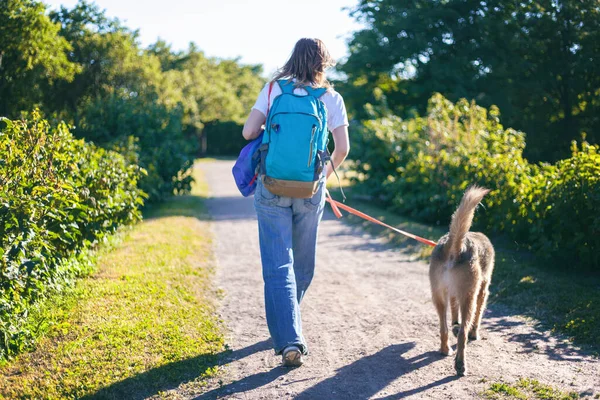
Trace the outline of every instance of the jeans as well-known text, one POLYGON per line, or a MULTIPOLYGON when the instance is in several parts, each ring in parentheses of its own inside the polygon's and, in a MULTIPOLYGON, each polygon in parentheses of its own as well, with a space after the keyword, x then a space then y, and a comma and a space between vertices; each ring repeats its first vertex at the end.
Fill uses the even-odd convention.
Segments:
POLYGON ((319 183, 319 190, 312 198, 306 199, 277 196, 268 191, 259 179, 254 197, 254 205, 257 213, 264 288, 266 315, 267 323, 276 354, 280 354, 288 345, 297 345, 305 355, 308 351, 302 332, 301 312, 299 306, 312 280, 315 268, 318 227, 323 213, 325 201, 325 182, 323 178, 319 183))

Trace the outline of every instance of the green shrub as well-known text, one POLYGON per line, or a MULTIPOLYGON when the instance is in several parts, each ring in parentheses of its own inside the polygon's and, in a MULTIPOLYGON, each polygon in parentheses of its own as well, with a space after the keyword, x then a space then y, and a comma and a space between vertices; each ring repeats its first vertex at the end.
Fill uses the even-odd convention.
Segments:
POLYGON ((600 158, 596 147, 584 143, 580 151, 574 144, 572 158, 560 161, 555 165, 531 165, 523 157, 525 134, 505 128, 499 122, 499 111, 495 106, 488 110, 464 99, 454 104, 438 94, 430 98, 427 116, 404 120, 394 117, 364 122, 352 144, 352 156, 357 167, 359 187, 395 211, 427 222, 447 225, 464 191, 469 185, 476 184, 493 190, 483 201, 487 208, 478 212, 476 221, 487 231, 503 232, 547 258, 577 263, 577 269, 598 266, 600 262, 597 205, 600 198, 600 158))
POLYGON ((403 126, 409 123, 418 124, 421 120, 412 120, 404 123, 400 118, 392 116, 391 117, 378 120, 365 121, 362 125, 352 127, 351 142, 351 154, 357 174, 356 180, 361 183, 359 189, 386 203, 390 203, 393 195, 389 187, 402 173, 408 159, 408 155, 416 150, 408 151, 404 146, 410 143, 419 143, 408 139, 408 135, 415 130, 403 126))
POLYGON ((121 95, 112 94, 97 99, 83 107, 75 134, 102 147, 116 150, 124 155, 130 160, 135 160, 147 173, 140 181, 139 186, 149 197, 147 202, 156 202, 175 194, 190 192, 192 179, 190 174, 197 147, 197 140, 184 135, 181 124, 182 110, 176 107, 171 110, 150 100, 136 97, 128 98, 121 95))
POLYGON ((247 143, 242 134, 243 125, 237 123, 232 121, 217 121, 205 125, 203 134, 206 135, 207 147, 207 154, 211 156, 238 156, 241 150, 247 143))
POLYGON ((545 259, 550 259, 558 265, 564 265, 570 268, 596 267, 600 265, 600 215, 598 205, 600 205, 600 157, 598 145, 591 145, 584 142, 580 149, 575 142, 572 146, 572 157, 558 162, 554 165, 545 167, 539 175, 535 177, 533 191, 536 195, 536 200, 531 212, 530 236, 534 239, 533 248, 545 259))
MULTIPOLYGON (((508 198, 513 199, 520 187, 520 183, 527 175, 529 168, 521 153, 525 144, 524 135, 511 129, 505 130, 500 123, 497 109, 487 110, 465 100, 454 104, 437 94, 429 102, 428 116, 404 120, 394 117, 364 123, 357 140, 352 143, 353 158, 357 159, 361 184, 396 211, 425 221, 446 224, 467 186, 476 183, 495 191, 487 198, 493 205, 504 204, 508 198)), ((514 212, 512 205, 499 220, 489 220, 499 227, 504 227, 514 212)))
POLYGON ((25 324, 31 306, 52 291, 59 291, 70 278, 86 272, 90 266, 81 262, 86 251, 99 241, 122 225, 131 223, 140 219, 140 207, 143 203, 143 194, 136 185, 143 172, 137 165, 127 163, 124 157, 115 152, 102 149, 81 140, 75 140, 63 122, 52 128, 35 111, 29 120, 15 121, 3 119, 0 134, 0 242, 0 360, 26 347, 34 333, 25 324))

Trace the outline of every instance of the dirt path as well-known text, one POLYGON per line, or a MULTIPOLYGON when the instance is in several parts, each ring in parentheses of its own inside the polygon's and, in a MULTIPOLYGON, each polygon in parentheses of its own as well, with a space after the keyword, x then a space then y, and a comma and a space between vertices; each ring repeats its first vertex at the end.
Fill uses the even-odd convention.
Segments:
POLYGON ((356 228, 335 220, 328 211, 321 227, 316 275, 302 308, 304 329, 311 353, 303 367, 289 371, 279 366, 280 360, 271 350, 263 306, 263 292, 256 221, 252 200, 240 197, 231 178, 231 162, 217 161, 201 164, 209 183, 212 198, 207 202, 212 215, 218 269, 217 284, 225 292, 220 311, 228 330, 228 343, 233 351, 223 363, 226 369, 220 381, 210 382, 204 393, 178 393, 184 397, 204 399, 394 399, 405 398, 474 399, 494 381, 515 382, 519 377, 532 378, 561 389, 595 394, 600 392, 600 363, 544 332, 537 331, 525 319, 510 315, 500 306, 491 307, 484 316, 483 339, 468 346, 470 376, 456 379, 451 358, 443 358, 438 353, 437 317, 430 300, 426 262, 419 261, 356 228))

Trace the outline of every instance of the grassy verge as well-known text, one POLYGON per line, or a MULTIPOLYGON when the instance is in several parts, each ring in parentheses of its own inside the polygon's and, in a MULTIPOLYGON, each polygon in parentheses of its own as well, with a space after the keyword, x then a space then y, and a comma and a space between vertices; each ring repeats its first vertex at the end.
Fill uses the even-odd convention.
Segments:
MULTIPOLYGON (((549 265, 538 265, 529 253, 515 250, 515 245, 501 238, 490 237, 496 248, 496 265, 491 287, 490 303, 499 302, 508 306, 517 313, 533 318, 540 328, 547 329, 563 335, 573 342, 596 355, 600 354, 600 279, 596 276, 561 272, 549 265)), ((353 193, 352 187, 344 185, 348 200, 347 204, 400 229, 434 241, 447 232, 448 226, 431 226, 416 222, 395 214, 361 198, 353 193)), ((369 232, 386 237, 390 242, 409 252, 425 259, 430 255, 432 248, 361 219, 344 213, 344 219, 353 224, 359 224, 369 232)), ((328 185, 335 199, 341 199, 336 178, 329 178, 328 185)))
POLYGON ((564 392, 542 384, 536 380, 526 379, 522 378, 512 385, 505 383, 492 383, 489 388, 483 393, 483 397, 489 399, 519 399, 526 400, 530 399, 551 400, 563 400, 578 399, 581 397, 575 392, 564 392))
POLYGON ((541 329, 548 329, 598 356, 600 352, 600 283, 598 277, 555 270, 550 266, 538 265, 525 254, 500 248, 498 252, 493 280, 492 300, 500 302, 521 313, 534 319, 541 329))
POLYGON ((202 200, 206 188, 197 184, 192 195, 176 198, 150 211, 144 221, 132 228, 114 248, 98 255, 97 272, 81 281, 69 292, 55 300, 54 304, 41 309, 36 318, 50 327, 34 351, 20 356, 12 362, 0 368, 0 398, 113 398, 117 399, 150 397, 188 382, 199 381, 215 373, 217 354, 225 348, 212 302, 215 295, 210 285, 212 266, 211 246, 202 200))

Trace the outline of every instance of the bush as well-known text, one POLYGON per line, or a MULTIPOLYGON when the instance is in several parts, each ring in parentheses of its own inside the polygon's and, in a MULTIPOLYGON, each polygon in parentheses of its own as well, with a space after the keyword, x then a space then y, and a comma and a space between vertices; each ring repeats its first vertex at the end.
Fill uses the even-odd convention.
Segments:
POLYGON ((196 138, 189 138, 184 135, 181 124, 182 112, 179 108, 170 109, 149 100, 136 97, 128 98, 115 94, 111 94, 91 102, 84 107, 78 118, 79 122, 75 134, 102 147, 116 150, 145 169, 147 173, 140 181, 139 186, 149 197, 147 202, 157 202, 175 194, 188 193, 191 188, 191 171, 197 147, 196 138))
MULTIPOLYGON (((494 198, 495 205, 515 196, 529 169, 522 155, 525 143, 523 134, 510 129, 505 130, 500 123, 497 109, 487 110, 465 100, 454 104, 437 94, 430 100, 428 116, 405 120, 395 117, 365 122, 361 128, 358 141, 352 142, 353 154, 359 167, 361 186, 365 187, 380 200, 398 212, 429 222, 446 223, 468 185, 477 183, 495 191, 485 199, 494 198)), ((504 227, 513 214, 512 205, 502 219, 489 222, 504 227)))
POLYGON ((596 251, 600 242, 598 228, 599 217, 594 210, 600 197, 600 158, 596 147, 583 143, 581 151, 573 144, 573 157, 553 165, 531 165, 523 157, 525 134, 505 128, 499 122, 499 111, 495 106, 487 110, 463 99, 454 104, 438 94, 430 98, 427 116, 404 120, 395 117, 365 122, 359 129, 359 136, 352 144, 353 154, 357 167, 359 187, 395 211, 427 222, 447 225, 464 191, 469 185, 476 184, 493 190, 483 201, 488 207, 477 215, 477 221, 486 230, 506 233, 516 240, 527 243, 542 256, 561 260, 566 253, 572 267, 575 259, 579 268, 598 267, 600 258, 596 251))
MULTIPOLYGON (((415 130, 407 128, 405 123, 400 118, 393 116, 378 120, 366 121, 361 125, 352 128, 354 133, 350 135, 351 141, 352 156, 357 174, 356 180, 360 183, 359 189, 371 195, 375 198, 387 204, 391 203, 393 193, 389 188, 402 173, 406 165, 408 149, 403 146, 409 143, 417 143, 417 141, 409 140, 408 135, 415 130)), ((419 123, 421 120, 413 120, 406 123, 419 123)))
POLYGON ((238 156, 241 150, 248 142, 243 138, 242 133, 243 126, 233 121, 217 121, 215 122, 206 124, 204 128, 203 134, 206 135, 207 147, 207 155, 214 156, 238 156))
POLYGON ((536 194, 536 200, 529 214, 531 221, 530 232, 533 239, 533 248, 546 260, 552 259, 557 265, 563 265, 571 268, 600 267, 600 215, 597 208, 600 203, 600 157, 598 145, 591 145, 584 142, 580 149, 575 142, 572 146, 572 157, 558 162, 552 166, 546 166, 534 180, 531 191, 536 194))
POLYGON ((29 120, 14 121, 3 119, 0 135, 0 252, 0 360, 19 351, 31 341, 33 333, 25 324, 31 307, 50 292, 58 290, 71 278, 86 272, 90 267, 75 261, 96 243, 123 225, 139 220, 144 194, 136 186, 143 171, 136 165, 128 164, 124 157, 115 152, 102 149, 81 140, 75 140, 63 122, 53 128, 35 111, 29 120))

